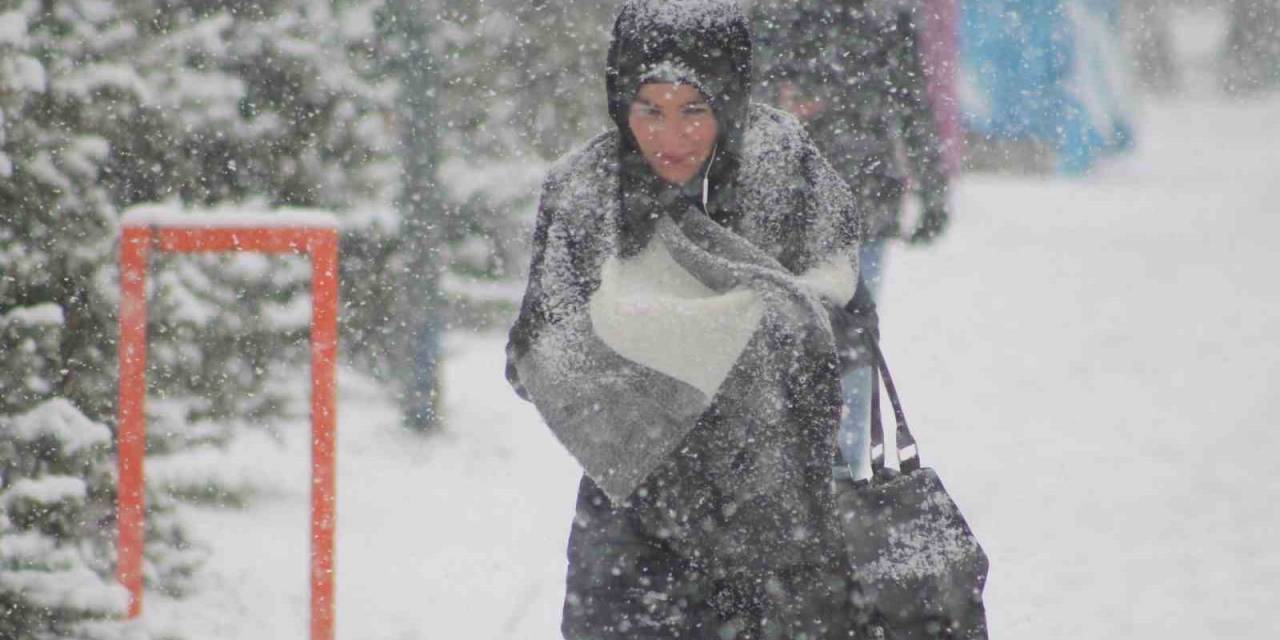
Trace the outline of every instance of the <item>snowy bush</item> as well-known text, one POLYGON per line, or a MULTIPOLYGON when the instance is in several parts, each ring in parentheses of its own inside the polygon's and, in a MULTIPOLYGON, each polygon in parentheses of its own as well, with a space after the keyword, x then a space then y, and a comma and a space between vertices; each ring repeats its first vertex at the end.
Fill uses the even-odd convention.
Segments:
MULTIPOLYGON (((94 419, 110 420, 114 399, 115 247, 121 210, 138 203, 163 201, 200 209, 221 204, 252 207, 314 206, 339 212, 390 200, 398 185, 391 147, 393 89, 374 70, 375 3, 318 1, 262 3, 66 0, 53 2, 0 2, 0 167, 9 178, 0 185, 0 252, 6 273, 0 284, 0 314, 16 307, 57 304, 70 328, 61 337, 54 381, 47 372, 28 372, 49 382, 47 392, 64 394, 94 419)), ((276 413, 280 399, 262 392, 275 365, 297 362, 306 349, 288 349, 304 336, 306 324, 276 322, 278 309, 295 310, 308 281, 305 268, 281 259, 264 265, 237 256, 157 259, 150 328, 153 392, 168 398, 189 397, 194 418, 276 413)))
POLYGON ((27 408, 43 395, 51 392, 62 377, 57 365, 64 325, 64 319, 60 306, 50 303, 29 307, 16 308, 8 313, 0 314, 0 354, 4 354, 5 366, 0 369, 0 413, 27 408))
MULTIPOLYGON (((395 184, 395 167, 388 150, 390 92, 370 73, 371 3, 318 1, 253 3, 158 0, 0 0, 0 359, 0 547, 0 638, 108 637, 124 602, 109 576, 114 565, 114 459, 111 433, 116 401, 117 244, 121 212, 139 202, 166 201, 201 209, 223 204, 315 206, 340 211, 368 201, 387 201, 395 184)), ((154 264, 149 333, 150 395, 156 399, 150 453, 179 452, 191 444, 227 438, 229 431, 215 427, 231 417, 263 419, 283 409, 272 375, 306 356, 304 326, 297 313, 308 278, 302 261, 239 258, 175 259, 154 264)), ((145 574, 147 589, 182 595, 201 557, 170 496, 149 491, 145 574)))
POLYGON ((0 418, 0 637, 13 640, 40 639, 56 637, 113 638, 123 625, 107 623, 121 618, 127 603, 127 593, 111 579, 110 545, 114 543, 113 516, 114 480, 110 466, 111 431, 105 426, 91 421, 67 401, 54 398, 24 413, 0 418))

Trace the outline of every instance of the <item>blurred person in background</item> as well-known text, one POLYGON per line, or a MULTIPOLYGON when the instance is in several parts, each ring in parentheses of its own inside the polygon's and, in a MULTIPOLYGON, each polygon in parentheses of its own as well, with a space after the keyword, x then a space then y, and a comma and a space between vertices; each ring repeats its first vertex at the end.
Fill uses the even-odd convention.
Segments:
MULTIPOLYGON (((820 149, 853 190, 857 206, 868 218, 868 240, 860 249, 861 277, 873 298, 881 285, 888 241, 901 238, 913 244, 928 244, 944 233, 950 217, 948 197, 949 182, 934 113, 927 92, 920 20, 925 0, 803 0, 796 2, 757 0, 752 9, 760 69, 757 82, 757 94, 802 119, 820 149), (904 195, 913 190, 919 197, 919 215, 915 228, 903 230, 904 195)), ((854 352, 856 334, 845 336, 844 415, 838 440, 844 463, 836 465, 835 474, 860 477, 868 473, 868 452, 870 370, 854 352)))
POLYGON ((1176 91, 1181 85, 1180 71, 1177 66, 1170 21, 1171 2, 1167 0, 1128 0, 1124 6, 1124 23, 1129 40, 1137 80, 1143 88, 1158 94, 1167 94, 1176 91))
POLYGON ((1229 0, 1228 8, 1230 25, 1222 57, 1223 74, 1222 81, 1225 91, 1244 94, 1280 87, 1280 0, 1229 0))
POLYGON ((1123 39, 1121 0, 966 0, 960 4, 958 71, 965 89, 961 98, 967 138, 965 165, 972 170, 1083 176, 1097 168, 1107 159, 1131 150, 1135 145, 1133 104, 1128 89, 1132 81, 1123 39))

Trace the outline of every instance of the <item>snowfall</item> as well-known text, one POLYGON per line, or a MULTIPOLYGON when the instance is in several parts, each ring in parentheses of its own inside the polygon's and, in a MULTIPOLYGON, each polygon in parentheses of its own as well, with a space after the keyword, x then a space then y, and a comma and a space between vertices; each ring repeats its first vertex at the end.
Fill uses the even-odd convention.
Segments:
MULTIPOLYGON (((925 249, 898 248, 890 256, 881 304, 885 346, 927 464, 937 469, 992 560, 985 597, 993 639, 1280 638, 1280 382, 1280 253, 1280 96, 1228 101, 1204 91, 1144 104, 1137 109, 1139 148, 1084 179, 967 174, 957 182, 954 225, 938 245, 925 249)), ((349 640, 558 639, 566 540, 580 471, 528 405, 515 397, 504 380, 503 334, 453 332, 446 343, 447 430, 426 438, 401 431, 391 401, 377 386, 346 369, 340 373, 338 460, 337 636, 349 640)), ((249 430, 218 460, 190 461, 183 470, 254 490, 246 509, 186 508, 194 529, 212 551, 195 593, 181 601, 148 595, 142 625, 198 640, 306 638, 308 628, 308 423, 305 416, 276 428, 280 441, 249 430)))

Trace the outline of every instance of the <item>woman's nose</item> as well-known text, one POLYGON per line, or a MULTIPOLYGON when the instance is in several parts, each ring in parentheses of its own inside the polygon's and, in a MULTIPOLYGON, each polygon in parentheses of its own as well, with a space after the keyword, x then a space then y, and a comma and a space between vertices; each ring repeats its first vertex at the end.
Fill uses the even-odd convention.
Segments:
POLYGON ((682 123, 677 120, 667 122, 660 126, 657 132, 656 132, 661 146, 665 149, 675 149, 688 146, 694 131, 693 125, 682 123))

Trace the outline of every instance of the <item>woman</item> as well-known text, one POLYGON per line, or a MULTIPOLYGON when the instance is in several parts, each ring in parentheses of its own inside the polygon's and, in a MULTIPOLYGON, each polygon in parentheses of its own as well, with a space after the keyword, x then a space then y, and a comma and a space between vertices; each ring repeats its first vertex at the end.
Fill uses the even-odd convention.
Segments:
POLYGON ((544 184, 527 292, 508 344, 508 376, 517 392, 534 403, 557 437, 585 468, 571 535, 563 631, 568 639, 659 638, 853 638, 859 608, 847 572, 831 496, 830 467, 841 402, 835 348, 827 310, 851 298, 856 280, 856 253, 863 226, 846 185, 821 157, 794 117, 748 102, 751 80, 751 39, 747 22, 734 0, 627 0, 616 18, 606 74, 609 113, 616 127, 555 165, 544 184))

